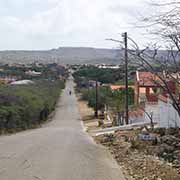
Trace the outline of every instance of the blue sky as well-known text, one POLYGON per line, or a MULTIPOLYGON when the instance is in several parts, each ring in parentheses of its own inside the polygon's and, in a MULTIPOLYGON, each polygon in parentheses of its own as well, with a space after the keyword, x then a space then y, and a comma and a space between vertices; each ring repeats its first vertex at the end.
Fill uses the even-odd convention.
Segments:
POLYGON ((145 43, 143 37, 142 30, 134 28, 132 24, 137 21, 138 15, 147 8, 146 0, 70 0, 0 0, 0 32, 1 38, 0 48, 1 50, 10 49, 47 49, 56 48, 60 46, 76 46, 99 47, 112 48, 117 46, 114 43, 103 40, 111 37, 116 38, 121 38, 120 33, 126 31, 136 40, 141 44, 145 43))

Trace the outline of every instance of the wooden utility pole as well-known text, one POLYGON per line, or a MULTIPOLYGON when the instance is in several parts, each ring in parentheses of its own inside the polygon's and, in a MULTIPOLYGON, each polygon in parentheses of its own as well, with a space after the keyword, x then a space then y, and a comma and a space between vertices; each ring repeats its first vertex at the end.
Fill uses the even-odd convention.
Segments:
POLYGON ((124 43, 125 47, 124 52, 126 53, 124 54, 125 60, 125 88, 126 92, 125 99, 125 120, 126 124, 129 124, 129 120, 127 119, 129 119, 128 108, 128 99, 129 95, 128 90, 128 45, 127 41, 128 39, 127 32, 123 33, 122 35, 124 38, 124 42, 114 39, 107 39, 105 40, 109 40, 123 44, 121 43, 124 43))
POLYGON ((125 57, 125 87, 126 91, 125 110, 126 113, 124 114, 126 114, 125 119, 126 124, 129 124, 129 120, 127 119, 129 119, 128 108, 128 100, 129 96, 128 89, 128 52, 127 37, 127 32, 125 32, 124 35, 125 51, 125 55, 124 53, 125 57))
POLYGON ((98 118, 98 83, 96 79, 96 106, 95 113, 95 117, 98 118))

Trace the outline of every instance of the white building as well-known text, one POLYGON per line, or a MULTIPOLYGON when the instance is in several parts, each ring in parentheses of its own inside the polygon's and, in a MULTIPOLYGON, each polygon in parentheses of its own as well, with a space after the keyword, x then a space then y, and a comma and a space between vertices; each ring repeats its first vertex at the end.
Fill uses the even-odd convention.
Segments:
POLYGON ((22 85, 33 84, 34 82, 30 80, 18 80, 20 81, 15 81, 10 84, 12 85, 22 85))
POLYGON ((32 71, 28 70, 30 71, 25 72, 25 74, 32 76, 39 76, 43 73, 40 72, 32 71))
MULTIPOLYGON (((146 103, 145 107, 145 111, 151 116, 152 116, 153 122, 158 123, 156 124, 160 127, 166 128, 175 127, 180 127, 180 118, 177 112, 173 106, 172 103, 171 99, 167 97, 160 96, 157 103, 152 104, 146 103)), ((150 119, 146 113, 145 114, 145 122, 150 122, 150 119)))

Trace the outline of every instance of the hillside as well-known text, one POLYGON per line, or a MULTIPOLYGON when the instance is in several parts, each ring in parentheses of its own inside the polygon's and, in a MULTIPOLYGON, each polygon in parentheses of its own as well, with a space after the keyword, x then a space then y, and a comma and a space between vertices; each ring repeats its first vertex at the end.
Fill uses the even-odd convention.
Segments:
POLYGON ((119 50, 115 49, 98 49, 94 48, 74 47, 61 47, 57 49, 56 49, 40 51, 0 51, 0 62, 13 63, 29 63, 38 61, 39 62, 44 63, 59 62, 57 63, 67 64, 88 63, 96 64, 97 63, 105 63, 114 64, 119 63, 119 50))
MULTIPOLYGON (((57 49, 46 50, 36 51, 23 51, 25 50, 19 51, 0 51, 0 62, 5 63, 30 63, 34 62, 47 63, 54 63, 54 62, 62 64, 104 64, 102 63, 109 64, 120 64, 123 59, 124 54, 123 50, 117 49, 90 48, 84 47, 61 47, 57 49)), ((157 56, 160 61, 163 61, 163 59, 169 57, 168 55, 168 51, 164 50, 159 50, 157 56)), ((151 56, 155 53, 154 52, 150 50, 146 52, 151 56)), ((134 59, 135 58, 130 55, 129 54, 129 58, 133 58, 134 59)), ((149 59, 149 61, 156 62, 151 59, 149 59)))

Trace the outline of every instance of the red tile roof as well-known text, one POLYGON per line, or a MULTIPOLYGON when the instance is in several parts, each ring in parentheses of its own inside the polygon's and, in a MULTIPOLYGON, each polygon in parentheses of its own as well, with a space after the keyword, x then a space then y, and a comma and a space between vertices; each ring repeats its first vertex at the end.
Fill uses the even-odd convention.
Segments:
MULTIPOLYGON (((171 77, 167 78, 169 77, 164 77, 162 73, 160 73, 157 75, 150 72, 141 72, 137 71, 136 76, 137 81, 139 86, 142 87, 158 87, 165 86, 165 82, 164 84, 163 81, 159 78, 162 77, 164 81, 165 80, 168 86, 172 93, 175 93, 176 91, 176 82, 171 77)), ((169 92, 164 92, 167 93, 169 92)))
POLYGON ((168 102, 168 97, 163 95, 159 95, 158 99, 166 103, 168 102))
POLYGON ((159 82, 161 81, 158 76, 150 72, 137 72, 137 77, 138 75, 137 79, 140 87, 141 86, 145 86, 149 87, 147 86, 152 87, 157 87, 157 83, 155 82, 159 81, 159 82))

